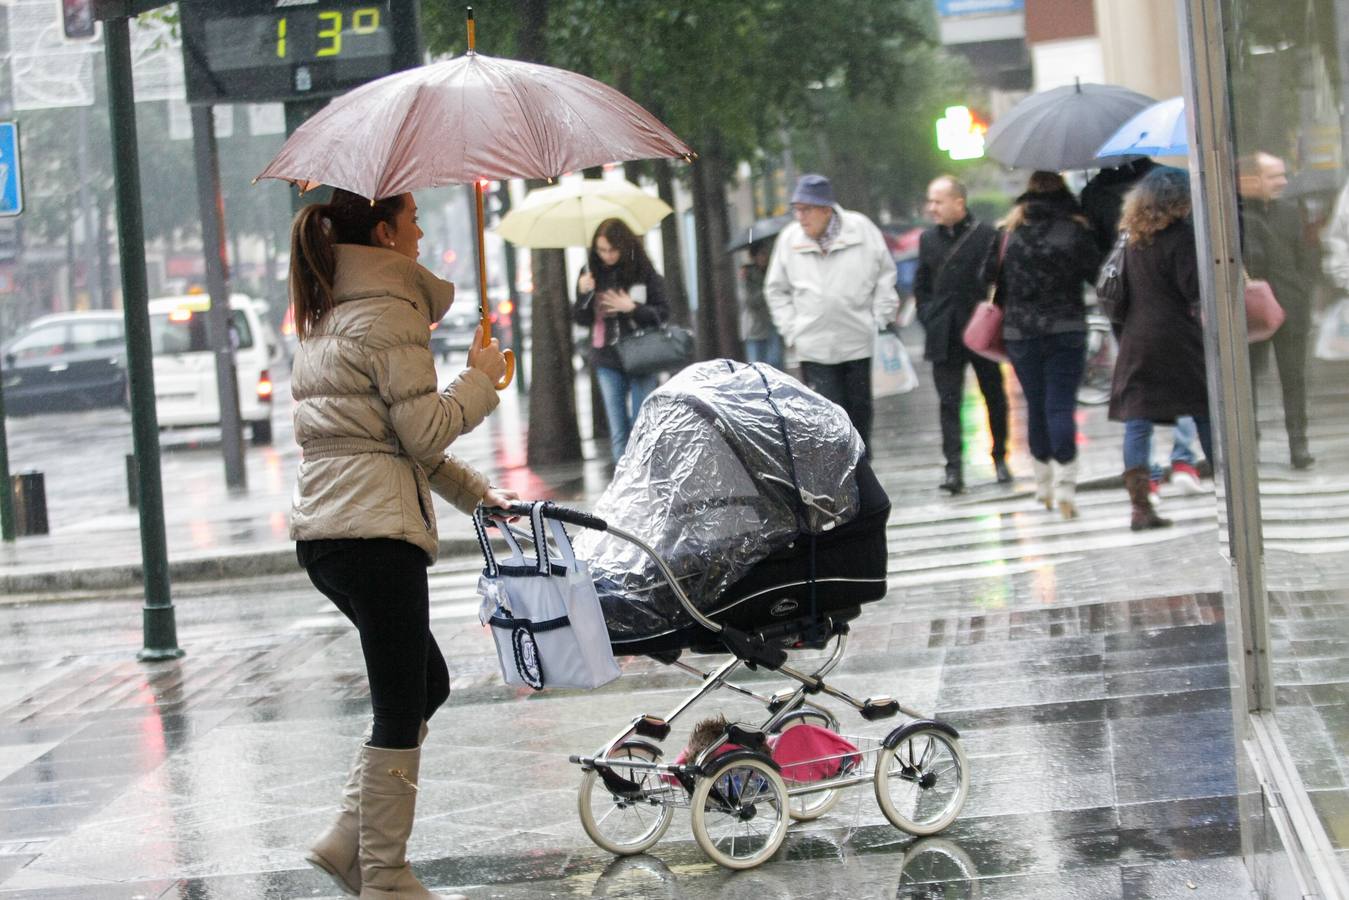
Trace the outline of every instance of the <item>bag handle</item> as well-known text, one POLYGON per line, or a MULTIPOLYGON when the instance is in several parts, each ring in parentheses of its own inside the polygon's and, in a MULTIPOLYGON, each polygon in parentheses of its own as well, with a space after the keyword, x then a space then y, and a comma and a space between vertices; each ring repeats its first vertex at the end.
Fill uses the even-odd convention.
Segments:
MULTIPOLYGON (((495 578, 501 574, 486 529, 490 526, 498 529, 511 551, 511 555, 507 562, 511 565, 523 567, 529 564, 527 557, 511 530, 509 523, 488 516, 481 504, 475 510, 473 516, 474 527, 486 565, 487 576, 495 578)), ((532 535, 536 548, 539 544, 539 532, 531 520, 532 535)))
POLYGON ((1003 232, 1000 243, 997 263, 992 280, 989 286, 986 302, 992 303, 998 305, 996 301, 997 289, 997 283, 1000 276, 1007 248, 1011 235, 1011 229, 1003 232))

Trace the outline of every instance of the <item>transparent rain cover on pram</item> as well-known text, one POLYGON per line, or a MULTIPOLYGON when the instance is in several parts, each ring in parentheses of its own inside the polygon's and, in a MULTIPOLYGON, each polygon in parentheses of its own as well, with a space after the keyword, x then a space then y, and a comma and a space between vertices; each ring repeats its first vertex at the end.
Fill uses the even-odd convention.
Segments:
MULTIPOLYGON (((844 410, 771 366, 716 360, 689 366, 648 397, 641 408, 625 454, 594 511, 598 516, 649 543, 671 568, 695 606, 703 612, 716 612, 718 597, 756 563, 805 534, 819 534, 852 520, 860 508, 855 472, 864 449, 844 410)), ((575 542, 577 556, 587 560, 601 597, 611 638, 618 640, 655 636, 690 623, 655 564, 634 544, 603 532, 585 531, 575 542)))

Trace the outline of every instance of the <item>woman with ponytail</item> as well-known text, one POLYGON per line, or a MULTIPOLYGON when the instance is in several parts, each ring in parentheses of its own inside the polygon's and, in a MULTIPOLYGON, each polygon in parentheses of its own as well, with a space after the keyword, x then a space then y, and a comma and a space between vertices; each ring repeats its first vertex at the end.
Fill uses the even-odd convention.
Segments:
POLYGON ((290 525, 299 559, 316 587, 357 627, 366 664, 374 723, 350 770, 338 818, 305 855, 308 861, 331 876, 344 891, 365 898, 432 898, 406 863, 405 850, 414 819, 421 746, 429 719, 449 695, 449 671, 429 627, 428 567, 439 550, 432 491, 469 515, 478 503, 504 507, 516 494, 491 487, 486 477, 445 451, 455 438, 477 426, 499 403, 494 385, 505 375, 506 363, 495 338, 484 347, 478 334, 468 355, 468 367, 440 392, 428 335, 453 301, 454 287, 417 264, 420 237, 415 200, 408 193, 375 202, 337 189, 328 203, 305 206, 293 222, 290 291, 299 345, 293 366, 294 432, 303 452, 290 525))

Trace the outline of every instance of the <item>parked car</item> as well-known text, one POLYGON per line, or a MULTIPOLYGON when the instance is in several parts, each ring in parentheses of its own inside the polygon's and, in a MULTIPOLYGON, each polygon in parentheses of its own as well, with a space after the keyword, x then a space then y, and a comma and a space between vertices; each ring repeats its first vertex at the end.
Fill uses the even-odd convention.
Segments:
POLYGON ((450 309, 440 321, 432 326, 430 338, 432 352, 441 359, 448 358, 453 351, 468 349, 472 342, 480 317, 476 293, 470 291, 456 292, 456 297, 450 309))
POLYGON ((12 414, 69 411, 93 407, 124 405, 127 397, 123 314, 113 311, 90 311, 53 314, 39 318, 30 323, 3 347, 3 386, 6 411, 12 414))
MULTIPOLYGON (((214 358, 208 342, 207 315, 210 304, 209 296, 198 294, 150 300, 149 307, 157 411, 160 428, 219 425, 221 419, 214 358)), ((268 336, 272 330, 263 325, 259 302, 237 293, 230 298, 230 339, 234 349, 241 419, 249 426, 252 441, 256 446, 272 443, 272 402, 273 384, 269 367, 278 349, 271 346, 268 336)))

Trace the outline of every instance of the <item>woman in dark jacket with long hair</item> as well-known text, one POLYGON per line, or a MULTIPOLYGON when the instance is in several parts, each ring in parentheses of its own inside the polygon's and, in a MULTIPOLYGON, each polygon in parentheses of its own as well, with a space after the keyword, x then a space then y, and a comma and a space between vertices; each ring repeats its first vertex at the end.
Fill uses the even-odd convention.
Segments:
POLYGON ((587 268, 578 280, 574 318, 577 323, 591 328, 590 360, 599 381, 609 427, 613 460, 617 462, 624 452, 632 426, 643 401, 657 386, 657 375, 632 375, 624 372, 616 346, 623 337, 641 329, 660 327, 669 319, 669 309, 663 279, 648 258, 640 238, 619 218, 604 220, 597 228, 590 248, 587 268))
POLYGON ((1172 524, 1155 513, 1149 502, 1150 441, 1154 422, 1172 423, 1181 416, 1193 416, 1206 458, 1213 460, 1202 327, 1200 322, 1198 275, 1189 178, 1185 170, 1159 166, 1142 179, 1127 197, 1119 228, 1129 235, 1123 266, 1124 294, 1112 317, 1119 326, 1119 351, 1114 371, 1109 417, 1125 423, 1124 476, 1132 507, 1132 530, 1161 527, 1172 524))
POLYGON ((997 281, 996 301, 1004 312, 1004 336, 1008 353, 1026 399, 1028 442, 1035 470, 1037 500, 1050 509, 1056 505, 1065 518, 1076 517, 1075 490, 1077 475, 1076 393, 1085 368, 1086 325, 1083 286, 1094 282, 1101 254, 1079 205, 1058 173, 1037 171, 1007 217, 1000 224, 1003 236, 993 245, 985 269, 986 280, 997 281))

